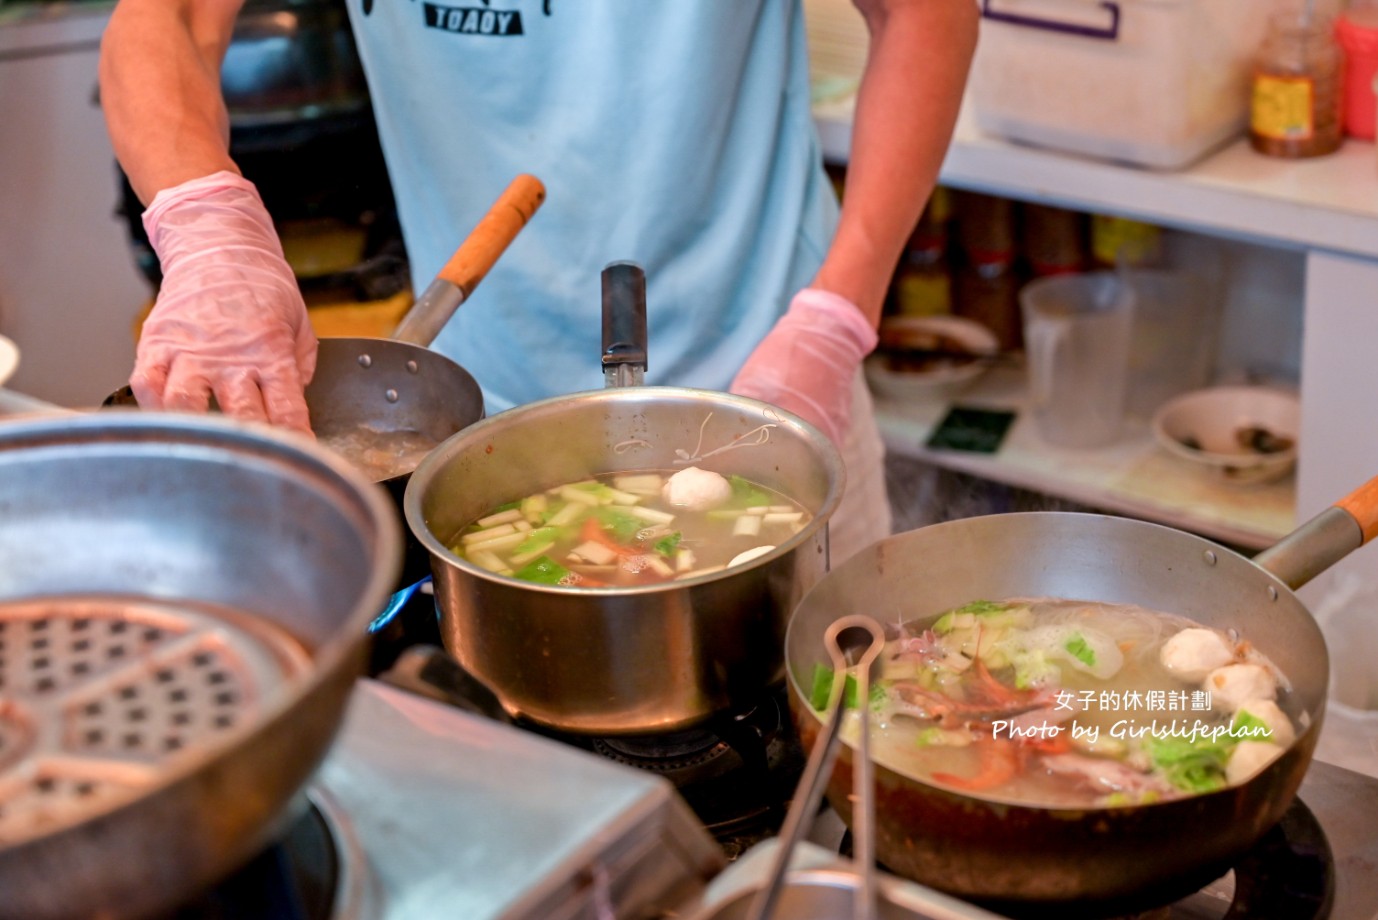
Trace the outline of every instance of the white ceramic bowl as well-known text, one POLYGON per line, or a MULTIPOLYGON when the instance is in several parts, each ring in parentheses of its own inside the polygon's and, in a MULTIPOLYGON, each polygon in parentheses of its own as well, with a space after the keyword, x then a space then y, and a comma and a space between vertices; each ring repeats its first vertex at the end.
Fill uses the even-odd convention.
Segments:
POLYGON ((1193 391, 1174 398, 1160 407, 1153 418, 1153 431, 1160 444, 1171 453, 1197 465, 1225 481, 1244 485, 1275 481, 1291 471, 1296 461, 1296 445, 1300 429, 1300 403, 1296 393, 1271 387, 1255 386, 1224 386, 1193 391))
POLYGON ((937 401, 950 399, 964 390, 988 370, 990 362, 979 357, 996 355, 999 350, 997 337, 987 326, 970 319, 955 316, 885 317, 880 328, 881 346, 865 362, 866 376, 873 391, 883 397, 902 401, 919 400, 937 401), (978 358, 963 362, 931 361, 916 369, 897 369, 891 356, 902 355, 903 344, 912 348, 966 351, 978 358))

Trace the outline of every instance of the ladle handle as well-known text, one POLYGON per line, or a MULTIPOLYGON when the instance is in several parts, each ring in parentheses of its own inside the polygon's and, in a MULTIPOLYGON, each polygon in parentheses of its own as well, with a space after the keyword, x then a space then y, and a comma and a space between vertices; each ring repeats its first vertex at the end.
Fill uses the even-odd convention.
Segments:
POLYGON ((393 340, 428 347, 460 305, 466 300, 544 201, 546 189, 536 177, 524 173, 514 179, 480 220, 411 308, 392 336, 393 340))
POLYGON ((857 742, 853 757, 852 799, 853 861, 859 884, 853 903, 853 920, 876 920, 875 823, 874 768, 871 758, 870 729, 870 692, 872 667, 884 644, 883 634, 877 646, 865 653, 855 670, 858 722, 857 742))
POLYGON ((839 751, 841 725, 844 717, 849 650, 859 652, 855 667, 858 692, 859 744, 853 763, 854 861, 860 883, 854 901, 853 920, 874 920, 876 912, 873 826, 874 798, 869 750, 869 689, 871 672, 886 645, 882 625, 866 615, 856 614, 839 618, 825 630, 824 645, 834 667, 824 725, 811 750, 782 827, 767 882, 756 893, 748 907, 746 920, 769 920, 773 915, 793 851, 803 836, 806 822, 817 814, 827 781, 839 751))
POLYGON ((835 672, 833 685, 830 691, 825 723, 811 750, 779 835, 779 842, 766 885, 757 891, 748 909, 747 920, 770 920, 773 916, 791 856, 806 829, 805 822, 818 813, 827 779, 831 773, 838 753, 845 684, 845 671, 841 676, 835 672))
POLYGON ((1293 589, 1300 587, 1353 551, 1378 536, 1378 476, 1348 494, 1267 549, 1255 556, 1254 561, 1293 589))

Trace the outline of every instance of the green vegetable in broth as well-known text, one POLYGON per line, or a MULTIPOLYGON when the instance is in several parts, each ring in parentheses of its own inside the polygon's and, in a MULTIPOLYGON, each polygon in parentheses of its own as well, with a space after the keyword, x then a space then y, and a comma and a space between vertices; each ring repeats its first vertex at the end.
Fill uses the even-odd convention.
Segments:
MULTIPOLYGON (((872 754, 878 763, 919 780, 994 799, 1046 807, 1119 807, 1206 793, 1247 781, 1283 753, 1299 732, 1285 676, 1246 641, 1180 617, 1140 607, 1043 598, 974 601, 925 620, 892 626, 873 689, 872 754)), ((811 687, 810 703, 819 710, 826 703, 832 671, 820 665, 811 687)))
POLYGON ((807 526, 811 515, 792 499, 738 476, 728 477, 692 466, 676 472, 646 471, 608 474, 552 487, 494 509, 460 531, 449 543, 453 553, 495 574, 547 585, 596 588, 653 584, 711 573, 764 556, 807 526))

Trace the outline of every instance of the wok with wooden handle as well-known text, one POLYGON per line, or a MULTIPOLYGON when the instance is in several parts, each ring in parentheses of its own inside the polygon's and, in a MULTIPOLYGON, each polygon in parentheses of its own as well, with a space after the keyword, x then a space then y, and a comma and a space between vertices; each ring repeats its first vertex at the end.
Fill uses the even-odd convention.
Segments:
MULTIPOLYGON (((881 540, 830 572, 805 596, 792 615, 786 639, 791 711, 806 746, 823 730, 822 715, 809 705, 809 679, 816 665, 826 663, 824 632, 841 614, 866 614, 885 624, 928 618, 978 599, 1045 596, 1140 606, 1186 617, 1218 630, 1234 630, 1272 661, 1291 682, 1291 699, 1301 727, 1284 753, 1250 779, 1210 793, 1149 803, 1076 809, 997 800, 926 782, 876 763, 877 860, 896 873, 1006 913, 1066 917, 1131 913, 1171 901, 1218 877, 1279 821, 1291 804, 1310 762, 1325 712, 1329 667, 1322 631, 1293 591, 1378 533, 1378 478, 1351 493, 1252 560, 1205 539, 1164 526, 1111 516, 1054 512, 987 515, 933 525, 881 540)), ((846 748, 829 786, 829 798, 846 819, 850 814, 852 748, 846 748)))
POLYGON ((306 393, 312 427, 319 439, 361 466, 376 480, 392 486, 399 502, 406 479, 424 455, 416 452, 364 462, 361 450, 382 451, 391 433, 416 432, 415 442, 436 444, 484 416, 483 396, 478 384, 462 366, 427 347, 460 306, 466 300, 545 199, 545 188, 536 177, 521 174, 509 185, 414 304, 391 338, 355 337, 321 338, 316 371, 306 393))

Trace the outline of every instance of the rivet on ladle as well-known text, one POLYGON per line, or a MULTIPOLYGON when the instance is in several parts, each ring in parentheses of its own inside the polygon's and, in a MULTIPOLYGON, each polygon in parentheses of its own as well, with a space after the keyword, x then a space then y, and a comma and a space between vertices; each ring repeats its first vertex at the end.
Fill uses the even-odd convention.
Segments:
POLYGON ((1277 601, 1279 597, 1279 593, 1275 586, 1269 585, 1267 589, 1267 593, 1270 601, 1277 601))
POLYGON ((1204 558, 1207 564, 1211 566, 1216 565, 1218 560, 1216 554, 1210 550, 1204 551, 1204 558))
POLYGON ((399 401, 400 396, 397 390, 391 388, 385 391, 385 399, 390 403, 395 403, 399 401))
POLYGON ((867 615, 849 615, 834 621, 825 632, 824 643, 833 664, 833 675, 823 728, 815 741, 783 825, 767 884, 756 892, 747 914, 748 920, 768 920, 773 915, 792 853, 804 831, 804 823, 818 812, 826 782, 839 751, 847 678, 850 670, 856 685, 858 726, 858 739, 853 758, 853 812, 854 866, 860 883, 853 901, 853 920, 874 920, 876 913, 874 850, 874 788, 869 739, 869 696, 871 672, 885 645, 884 627, 867 615), (855 669, 849 669, 848 652, 858 652, 855 669))
POLYGON ((409 360, 405 363, 405 367, 408 373, 415 374, 419 373, 419 366, 415 360, 409 360))
POLYGON ((358 357, 357 362, 362 368, 369 368, 373 364, 371 355, 367 354, 363 354, 358 357))

